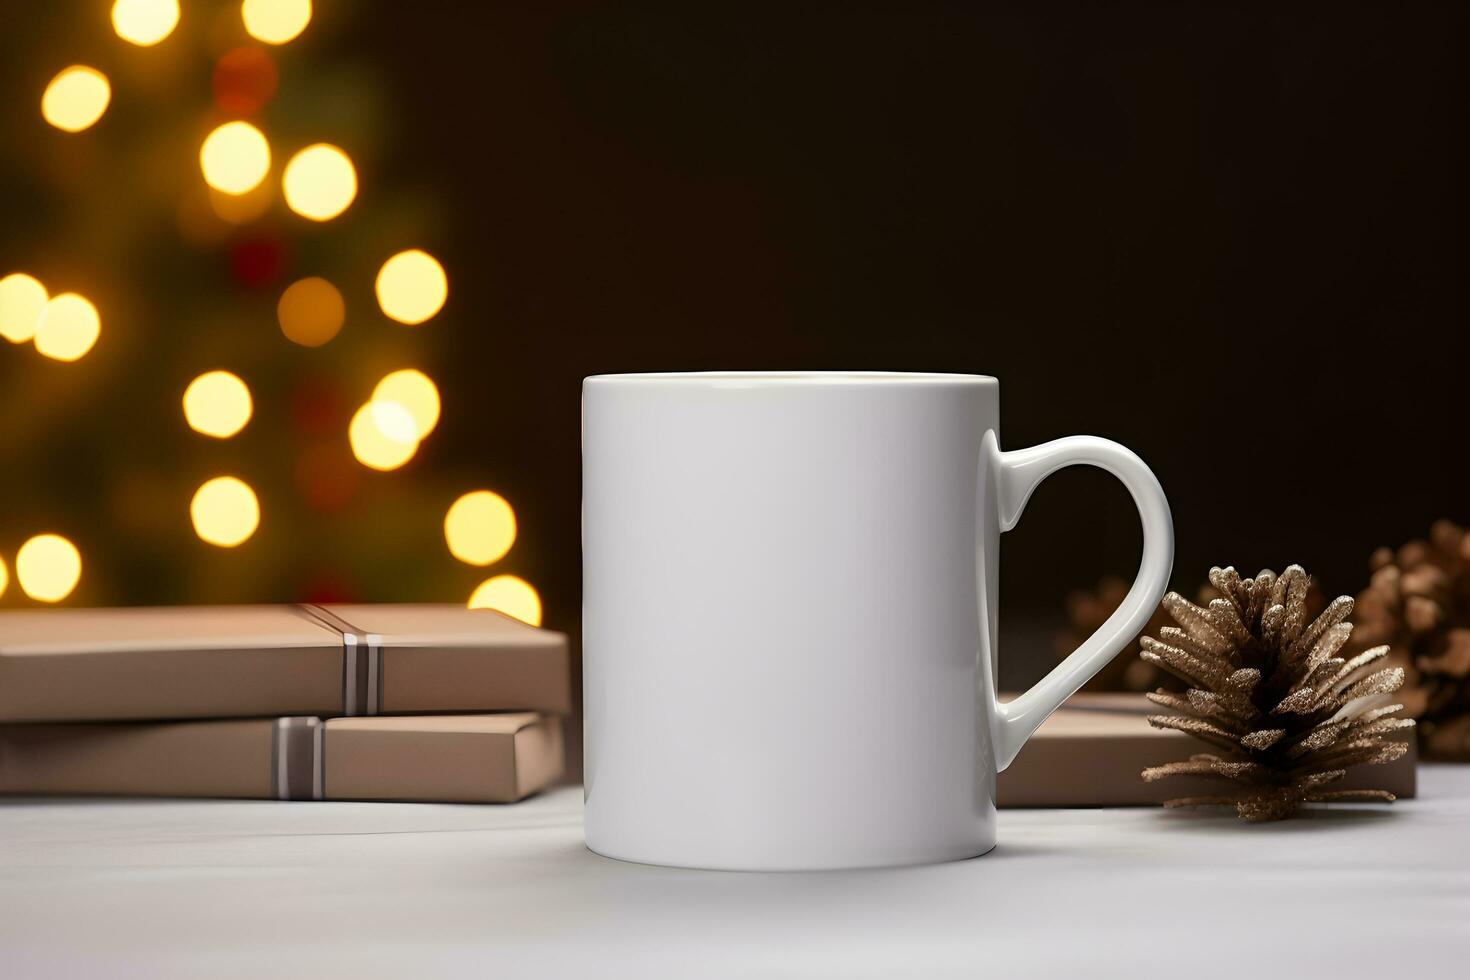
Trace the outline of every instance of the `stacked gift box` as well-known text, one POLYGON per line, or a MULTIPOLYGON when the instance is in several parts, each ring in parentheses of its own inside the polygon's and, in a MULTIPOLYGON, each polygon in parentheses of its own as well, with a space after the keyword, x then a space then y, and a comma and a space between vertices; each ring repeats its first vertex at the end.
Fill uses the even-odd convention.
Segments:
POLYGON ((559 780, 564 764, 562 720, 572 706, 567 638, 491 611, 444 605, 304 605, 14 611, 0 612, 0 793, 168 795, 319 800, 517 801, 559 780))
MULTIPOLYGON (((155 609, 23 610, 0 613, 0 793, 152 795, 312 800, 517 801, 555 783, 564 773, 563 719, 571 710, 570 666, 566 635, 529 626, 496 612, 445 605, 284 605, 155 609)), ((1186 734, 1149 727, 1144 717, 1154 708, 1139 694, 1078 694, 1048 720, 997 782, 1001 806, 1146 805, 1191 788, 1143 782, 1139 771, 1187 756, 1194 749, 1186 734)), ((1404 797, 1415 794, 1413 752, 1373 772, 1366 782, 1404 797)), ((1343 785, 1355 786, 1365 776, 1353 771, 1343 785)))

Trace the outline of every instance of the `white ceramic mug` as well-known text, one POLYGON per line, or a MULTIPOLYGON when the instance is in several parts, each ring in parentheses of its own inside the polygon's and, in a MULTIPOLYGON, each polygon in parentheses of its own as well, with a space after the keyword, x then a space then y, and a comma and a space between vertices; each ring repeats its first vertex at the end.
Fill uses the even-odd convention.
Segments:
POLYGON ((660 865, 753 870, 843 868, 932 862, 980 855, 995 845, 994 779, 1046 717, 1140 631, 1165 590, 1174 549, 1169 509, 1157 479, 1133 452, 1106 439, 1078 436, 1011 453, 998 449, 998 382, 990 377, 944 374, 739 372, 588 377, 583 390, 584 524, 585 831, 588 848, 610 857, 660 865), (1034 486, 1055 470, 1075 463, 1102 467, 1126 484, 1142 517, 1144 544, 1139 576, 1121 606, 1092 637, 1029 691, 1007 704, 997 703, 994 681, 999 535, 1014 526, 1034 486))

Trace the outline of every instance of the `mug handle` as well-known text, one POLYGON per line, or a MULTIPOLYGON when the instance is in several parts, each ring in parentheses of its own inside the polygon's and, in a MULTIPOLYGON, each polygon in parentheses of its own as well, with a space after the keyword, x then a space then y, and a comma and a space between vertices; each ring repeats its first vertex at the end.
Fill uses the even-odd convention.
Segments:
POLYGON ((1172 567, 1174 546, 1170 508, 1156 476, 1135 453, 1114 441, 1090 436, 1067 437, 1018 451, 1000 452, 993 430, 986 435, 985 446, 993 479, 1000 531, 1009 531, 1015 526, 1032 492, 1042 480, 1063 467, 1081 464, 1096 466, 1113 474, 1127 487, 1139 512, 1143 533, 1143 553, 1138 575, 1122 603, 1095 633, 1024 694, 1003 705, 997 700, 993 682, 990 686, 993 725, 992 736, 997 772, 1008 767, 1024 743, 1056 708, 1094 675, 1143 629, 1165 592, 1172 567))

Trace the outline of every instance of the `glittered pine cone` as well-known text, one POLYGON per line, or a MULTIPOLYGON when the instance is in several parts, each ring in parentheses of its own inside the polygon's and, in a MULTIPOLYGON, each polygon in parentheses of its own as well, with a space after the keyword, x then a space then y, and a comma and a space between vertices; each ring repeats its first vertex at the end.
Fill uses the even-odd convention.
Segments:
POLYGON ((1219 793, 1168 800, 1167 806, 1231 805, 1248 821, 1276 820, 1292 815, 1306 802, 1393 800, 1388 791, 1332 789, 1352 766, 1386 763, 1407 753, 1409 745, 1391 734, 1414 725, 1411 719, 1393 717, 1403 706, 1377 703, 1403 685, 1403 668, 1383 665, 1389 648, 1380 646, 1351 657, 1339 655, 1352 633, 1352 598, 1339 597, 1314 619, 1306 609, 1311 580, 1298 565, 1278 576, 1268 569, 1243 580, 1233 568, 1212 568, 1209 580, 1222 596, 1200 607, 1171 592, 1163 604, 1177 624, 1142 640, 1142 658, 1179 678, 1188 689, 1182 694, 1159 689, 1148 698, 1175 713, 1148 717, 1154 727, 1184 731, 1212 750, 1142 772, 1148 782, 1182 774, 1213 779, 1221 785, 1219 793))

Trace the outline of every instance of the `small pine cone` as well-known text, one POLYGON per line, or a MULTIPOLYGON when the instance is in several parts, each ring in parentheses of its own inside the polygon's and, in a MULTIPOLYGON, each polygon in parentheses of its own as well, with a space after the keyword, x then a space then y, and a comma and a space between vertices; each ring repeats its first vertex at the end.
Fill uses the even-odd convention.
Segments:
POLYGON ((1351 636, 1353 599, 1339 596, 1315 619, 1308 612, 1309 576, 1297 565, 1279 575, 1265 569, 1253 579, 1242 579, 1233 568, 1212 568, 1209 581, 1221 597, 1199 606, 1171 592, 1162 603, 1178 627, 1166 626, 1141 640, 1142 659, 1179 678, 1187 689, 1181 694, 1161 689, 1147 696, 1176 714, 1150 716, 1150 725, 1186 732, 1211 747, 1211 752, 1143 771, 1146 781, 1184 774, 1218 779, 1223 785, 1220 794, 1169 800, 1166 806, 1233 805, 1244 820, 1263 821, 1290 817, 1305 802, 1393 800, 1387 791, 1330 789, 1353 765, 1386 763, 1405 754, 1409 745, 1392 739, 1391 732, 1415 726, 1411 719, 1394 717, 1403 705, 1368 706, 1403 685, 1403 668, 1381 665, 1389 650, 1382 645, 1350 658, 1338 655, 1351 636))
POLYGON ((1356 653, 1381 644, 1389 646, 1388 662, 1405 670, 1406 682, 1402 697, 1407 715, 1420 719, 1421 747, 1429 758, 1470 760, 1470 636, 1470 532, 1446 519, 1434 523, 1427 540, 1412 540, 1395 551, 1380 547, 1370 559, 1372 574, 1368 587, 1358 595, 1358 625, 1351 650, 1356 653))

